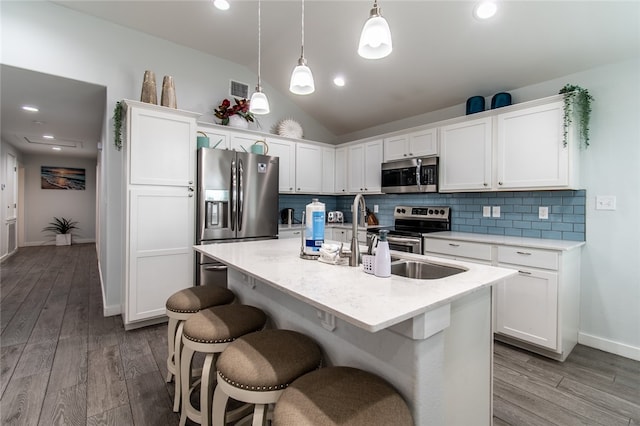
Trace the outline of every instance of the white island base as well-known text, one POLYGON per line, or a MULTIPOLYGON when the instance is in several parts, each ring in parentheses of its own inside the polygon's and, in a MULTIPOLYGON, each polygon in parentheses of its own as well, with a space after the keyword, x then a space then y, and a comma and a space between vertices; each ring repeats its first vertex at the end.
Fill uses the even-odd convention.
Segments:
POLYGON ((408 402, 416 425, 491 425, 492 370, 491 287, 485 287, 461 298, 386 329, 373 333, 348 323, 291 296, 247 274, 230 268, 228 285, 242 303, 260 307, 269 315, 273 327, 300 331, 314 338, 323 348, 326 365, 340 365, 356 367, 375 373, 392 383, 408 402))

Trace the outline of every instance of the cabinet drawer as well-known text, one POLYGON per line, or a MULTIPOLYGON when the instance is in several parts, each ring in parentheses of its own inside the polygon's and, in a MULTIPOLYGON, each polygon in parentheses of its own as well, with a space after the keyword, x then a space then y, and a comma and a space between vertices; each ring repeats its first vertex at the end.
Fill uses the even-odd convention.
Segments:
POLYGON ((500 246, 498 249, 498 262, 546 269, 557 270, 559 262, 559 254, 556 252, 550 251, 516 247, 506 247, 500 246))
POLYGON ((437 253, 454 256, 480 260, 491 261, 491 245, 487 244, 476 243, 452 240, 424 238, 424 253, 437 253))

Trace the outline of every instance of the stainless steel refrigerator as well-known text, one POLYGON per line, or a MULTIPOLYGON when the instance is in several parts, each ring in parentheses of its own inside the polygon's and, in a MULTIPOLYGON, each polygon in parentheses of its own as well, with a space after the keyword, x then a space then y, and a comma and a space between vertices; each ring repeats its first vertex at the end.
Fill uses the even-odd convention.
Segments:
MULTIPOLYGON (((265 155, 207 148, 199 148, 198 153, 197 229, 196 244, 222 243, 233 241, 268 239, 277 238, 278 230, 278 218, 279 158, 265 155)), ((226 286, 226 267, 199 253, 196 260, 196 285, 214 284, 226 286)))

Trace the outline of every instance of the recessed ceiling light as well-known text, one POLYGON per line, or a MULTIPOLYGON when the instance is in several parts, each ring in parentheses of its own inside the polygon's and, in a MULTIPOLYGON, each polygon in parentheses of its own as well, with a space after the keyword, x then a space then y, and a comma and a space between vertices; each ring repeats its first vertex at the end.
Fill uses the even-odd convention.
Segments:
POLYGON ((497 4, 493 1, 481 1, 475 6, 474 11, 474 16, 479 19, 487 19, 492 17, 496 14, 497 10, 497 4))
POLYGON ((213 3, 216 8, 220 10, 228 10, 230 7, 229 2, 226 0, 214 0, 213 3))
POLYGON ((22 106, 22 109, 29 112, 37 112, 40 110, 36 107, 27 105, 23 105, 25 106, 22 106))
POLYGON ((46 134, 48 135, 43 135, 43 138, 46 139, 55 139, 53 135, 50 135, 46 134))
POLYGON ((33 124, 40 125, 44 125, 45 123, 45 122, 38 120, 33 120, 33 122, 32 120, 33 124))
POLYGON ((57 151, 61 151, 61 147, 55 146, 51 148, 53 149, 51 150, 57 151))
POLYGON ((345 79, 341 76, 336 76, 333 81, 335 85, 339 87, 343 87, 345 84, 345 79))

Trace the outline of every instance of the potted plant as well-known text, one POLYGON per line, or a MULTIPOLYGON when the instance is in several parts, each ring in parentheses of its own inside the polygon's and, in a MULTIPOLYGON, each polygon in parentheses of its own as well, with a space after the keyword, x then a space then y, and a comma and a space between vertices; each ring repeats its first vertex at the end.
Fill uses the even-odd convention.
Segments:
POLYGON ((248 128, 248 122, 254 122, 254 117, 253 113, 249 111, 250 101, 243 99, 234 98, 236 105, 232 106, 228 99, 224 99, 217 109, 214 109, 214 113, 217 118, 221 120, 221 125, 228 125, 235 127, 248 128))
POLYGON ((71 245, 72 230, 80 228, 76 226, 78 222, 69 219, 63 218, 65 217, 60 218, 54 217, 54 221, 49 223, 49 226, 43 228, 43 231, 52 232, 56 234, 56 246, 71 245))
POLYGON ((558 93, 563 95, 564 105, 563 128, 563 143, 566 147, 568 140, 568 135, 569 127, 573 120, 575 114, 577 115, 579 127, 579 137, 581 145, 584 144, 585 148, 589 146, 589 127, 591 112, 591 104, 594 99, 589 93, 588 90, 576 85, 566 84, 558 93))

